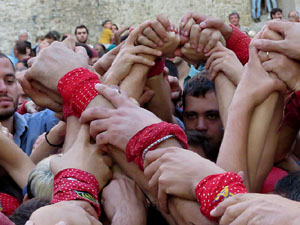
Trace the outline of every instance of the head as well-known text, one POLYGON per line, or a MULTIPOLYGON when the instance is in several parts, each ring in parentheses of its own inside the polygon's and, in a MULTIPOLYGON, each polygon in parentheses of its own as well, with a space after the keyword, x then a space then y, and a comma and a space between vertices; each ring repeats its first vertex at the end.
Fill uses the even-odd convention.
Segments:
POLYGON ((49 205, 50 205, 50 200, 36 198, 29 200, 20 205, 13 214, 14 215, 10 216, 10 220, 16 225, 24 225, 29 219, 32 213, 36 210, 44 206, 49 205))
POLYGON ((49 44, 49 45, 55 41, 56 41, 60 40, 58 39, 56 34, 53 32, 52 31, 48 32, 45 36, 45 38, 49 44))
POLYGON ((14 48, 14 53, 17 59, 18 58, 19 60, 23 59, 21 58, 27 55, 27 46, 26 42, 21 40, 17 40, 15 43, 14 48))
POLYGON ((112 21, 110 20, 105 20, 102 24, 103 28, 113 29, 112 28, 112 21))
POLYGON ((99 57, 102 57, 107 51, 104 45, 102 44, 96 43, 94 46, 94 50, 98 53, 99 57))
POLYGON ((221 119, 220 120, 218 101, 215 92, 215 87, 213 82, 208 79, 208 72, 206 71, 195 76, 189 80, 186 84, 184 88, 183 95, 183 120, 186 130, 198 130, 210 143, 220 144, 223 134, 223 127, 221 119))
POLYGON ((76 27, 75 30, 75 34, 77 41, 83 44, 85 44, 87 42, 89 33, 88 28, 84 25, 80 25, 76 27))
POLYGON ((9 119, 14 114, 17 109, 18 105, 18 92, 17 81, 15 75, 15 70, 13 65, 11 61, 2 53, 0 53, 0 121, 3 121, 9 119))
POLYGON ((228 16, 230 24, 234 25, 235 26, 239 26, 240 17, 238 13, 236 12, 231 12, 233 13, 229 14, 229 18, 228 16))
POLYGON ((34 169, 30 174, 28 179, 27 190, 28 197, 29 199, 34 198, 41 198, 51 200, 52 196, 53 188, 53 182, 54 176, 50 168, 50 161, 53 156, 51 156, 44 159, 38 163, 34 169))
POLYGON ((113 33, 114 33, 119 30, 118 26, 116 24, 112 24, 111 28, 113 33))
POLYGON ((279 180, 275 186, 274 191, 275 193, 292 200, 296 201, 300 201, 300 171, 297 171, 286 176, 279 180))
POLYGON ((288 20, 291 22, 300 22, 299 17, 299 12, 295 10, 293 10, 289 12, 288 15, 288 20))
POLYGON ((281 21, 282 17, 282 10, 278 8, 273 8, 270 13, 271 20, 272 19, 280 19, 281 21))
POLYGON ((27 41, 28 39, 28 32, 25 30, 20 30, 19 34, 18 35, 18 40, 27 41))

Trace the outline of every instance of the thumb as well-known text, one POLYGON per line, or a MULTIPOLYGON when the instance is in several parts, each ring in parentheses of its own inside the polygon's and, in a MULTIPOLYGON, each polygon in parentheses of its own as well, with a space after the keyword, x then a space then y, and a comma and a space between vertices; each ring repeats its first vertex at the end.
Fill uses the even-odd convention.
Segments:
POLYGON ((64 40, 63 43, 65 46, 74 51, 75 49, 75 39, 72 37, 70 36, 64 40))

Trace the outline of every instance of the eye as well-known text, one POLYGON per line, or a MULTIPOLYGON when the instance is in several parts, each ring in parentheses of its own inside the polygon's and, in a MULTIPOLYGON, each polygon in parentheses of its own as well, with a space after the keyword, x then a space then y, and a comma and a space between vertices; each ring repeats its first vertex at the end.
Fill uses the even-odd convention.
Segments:
POLYGON ((15 82, 15 78, 11 77, 12 78, 7 78, 6 81, 7 85, 8 83, 9 85, 14 83, 15 82))
POLYGON ((187 113, 183 116, 186 118, 190 120, 195 119, 199 116, 195 113, 187 113))
POLYGON ((215 120, 219 118, 219 114, 217 113, 210 113, 206 115, 207 119, 210 120, 215 120))

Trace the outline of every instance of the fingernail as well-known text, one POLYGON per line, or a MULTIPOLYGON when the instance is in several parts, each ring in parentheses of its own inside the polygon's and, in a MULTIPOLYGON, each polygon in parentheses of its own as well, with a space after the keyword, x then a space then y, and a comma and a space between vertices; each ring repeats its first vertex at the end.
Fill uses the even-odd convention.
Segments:
POLYGON ((213 209, 210 213, 211 217, 212 216, 215 214, 216 210, 217 209, 213 209))
POLYGON ((31 221, 28 221, 24 224, 27 225, 33 225, 35 224, 31 221))

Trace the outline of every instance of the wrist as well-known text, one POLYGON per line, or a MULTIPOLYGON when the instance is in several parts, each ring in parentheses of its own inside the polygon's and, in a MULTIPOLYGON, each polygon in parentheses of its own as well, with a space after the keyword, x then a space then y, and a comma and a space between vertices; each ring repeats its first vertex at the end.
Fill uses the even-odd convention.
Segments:
POLYGON ((63 138, 60 138, 54 135, 53 132, 48 131, 47 133, 46 131, 45 138, 45 139, 49 146, 58 148, 61 147, 62 147, 63 143, 63 138))
POLYGON ((229 39, 233 32, 233 30, 232 26, 225 24, 224 23, 224 27, 222 31, 223 32, 221 32, 225 39, 225 40, 229 39))

